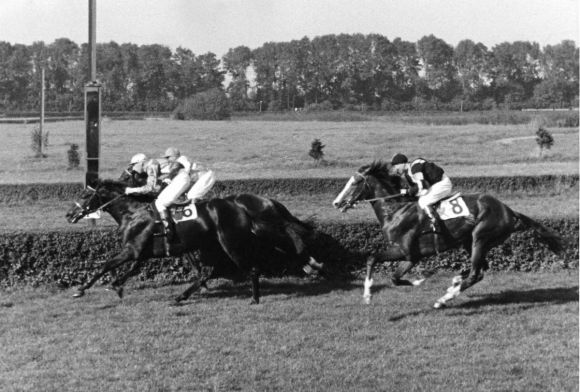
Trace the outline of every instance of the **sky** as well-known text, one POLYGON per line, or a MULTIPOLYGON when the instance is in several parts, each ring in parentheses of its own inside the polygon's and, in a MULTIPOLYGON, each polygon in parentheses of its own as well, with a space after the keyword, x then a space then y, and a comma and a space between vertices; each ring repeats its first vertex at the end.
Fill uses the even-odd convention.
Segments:
MULTIPOLYGON (((489 48, 503 42, 527 41, 539 43, 541 47, 557 44, 566 39, 571 39, 579 43, 579 0, 153 0, 96 0, 97 14, 96 42, 109 42, 143 44, 162 44, 174 50, 180 46, 191 50, 197 55, 213 52, 220 58, 231 48, 246 46, 253 50, 268 42, 287 42, 305 37, 312 39, 317 36, 346 33, 380 34, 392 40, 398 37, 405 41, 416 42, 424 36, 432 34, 453 46, 465 38, 485 44, 489 48)), ((80 45, 88 41, 88 0, 0 0, 0 41, 29 45, 38 40, 48 44, 59 38, 68 38, 80 45)))

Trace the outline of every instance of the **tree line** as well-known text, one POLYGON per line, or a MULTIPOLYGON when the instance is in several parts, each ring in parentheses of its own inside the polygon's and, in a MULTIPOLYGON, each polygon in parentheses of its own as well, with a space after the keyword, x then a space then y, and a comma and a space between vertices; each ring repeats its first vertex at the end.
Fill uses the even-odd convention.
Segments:
MULTIPOLYGON (((567 40, 540 48, 538 43, 525 41, 505 42, 491 47, 466 39, 454 47, 433 35, 425 36, 417 42, 410 42, 397 38, 393 40, 378 34, 339 34, 282 42, 268 42, 253 50, 245 46, 230 49, 220 60, 213 52, 197 55, 190 50, 180 47, 173 51, 168 47, 156 44, 148 45, 101 43, 97 45, 97 78, 103 86, 102 106, 104 111, 171 111, 186 99, 210 90, 222 89, 227 95, 230 108, 235 111, 312 109, 395 110, 483 110, 501 107, 505 109, 567 107, 578 106, 579 66, 579 50, 573 40, 567 40)), ((88 44, 79 45, 67 38, 60 38, 49 44, 40 41, 30 45, 16 44, 0 41, 0 112, 38 110, 40 106, 41 70, 45 70, 46 111, 59 112, 83 111, 83 88, 89 78, 88 44)))

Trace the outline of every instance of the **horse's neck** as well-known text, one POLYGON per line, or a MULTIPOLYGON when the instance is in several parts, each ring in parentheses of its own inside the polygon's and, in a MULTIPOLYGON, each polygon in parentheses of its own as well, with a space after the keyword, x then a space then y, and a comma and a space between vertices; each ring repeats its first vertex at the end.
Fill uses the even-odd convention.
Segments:
POLYGON ((119 225, 126 215, 132 213, 137 209, 142 208, 146 206, 151 203, 139 201, 129 197, 125 197, 113 202, 107 206, 106 210, 113 218, 119 225))
POLYGON ((387 222, 393 219, 393 214, 401 208, 402 204, 397 202, 391 201, 386 201, 386 199, 381 199, 379 198, 392 196, 392 194, 389 194, 385 188, 381 185, 377 185, 374 189, 374 194, 372 197, 373 199, 377 198, 378 200, 371 202, 372 207, 382 227, 386 221, 387 222))
POLYGON ((371 202, 371 205, 379 222, 383 225, 385 221, 391 220, 394 212, 400 208, 400 203, 387 202, 381 199, 371 202))

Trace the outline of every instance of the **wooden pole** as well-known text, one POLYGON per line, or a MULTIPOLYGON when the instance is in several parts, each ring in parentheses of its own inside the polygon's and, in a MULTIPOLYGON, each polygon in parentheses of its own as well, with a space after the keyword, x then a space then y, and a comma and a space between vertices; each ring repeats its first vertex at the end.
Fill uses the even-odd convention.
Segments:
POLYGON ((41 101, 39 131, 40 135, 39 148, 39 152, 41 159, 43 155, 43 130, 44 126, 45 108, 45 71, 44 66, 41 70, 41 101))
POLYGON ((89 38, 88 42, 89 48, 89 54, 90 76, 90 82, 96 82, 96 0, 89 0, 89 38))

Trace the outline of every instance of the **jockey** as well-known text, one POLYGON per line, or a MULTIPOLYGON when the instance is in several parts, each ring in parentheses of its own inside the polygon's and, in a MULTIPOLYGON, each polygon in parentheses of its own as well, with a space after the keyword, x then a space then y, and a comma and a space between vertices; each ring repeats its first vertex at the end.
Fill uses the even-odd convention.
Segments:
POLYGON ((184 185, 181 191, 176 194, 176 199, 189 188, 186 195, 187 199, 194 202, 200 199, 208 192, 215 182, 215 176, 214 171, 202 169, 200 165, 190 160, 185 156, 181 154, 179 150, 173 147, 168 148, 163 156, 168 162, 166 167, 162 167, 161 171, 165 178, 163 181, 169 184, 173 184, 177 179, 180 184, 188 183, 187 187, 184 185), (182 178, 185 173, 187 173, 188 179, 182 178))
MULTIPOLYGON (((128 187, 124 190, 126 195, 135 194, 157 194, 161 189, 161 166, 158 160, 154 159, 148 159, 145 154, 141 153, 132 156, 130 163, 129 172, 134 172, 138 174, 147 173, 147 180, 146 184, 140 187, 128 187)), ((162 209, 156 199, 155 206, 158 211, 165 230, 164 244, 166 256, 169 256, 169 242, 171 239, 171 231, 166 211, 166 209, 162 209)))
POLYGON ((146 155, 142 153, 138 153, 131 158, 128 172, 133 173, 133 172, 140 176, 146 175, 147 177, 145 185, 138 187, 127 187, 125 190, 125 194, 138 194, 157 193, 161 189, 160 180, 160 165, 158 161, 154 159, 148 159, 146 155))
POLYGON ((437 231, 437 221, 431 206, 452 193, 452 184, 449 178, 439 166, 429 161, 419 158, 410 163, 405 155, 398 153, 393 156, 391 161, 393 173, 405 178, 410 185, 414 185, 409 190, 405 189, 401 189, 401 194, 417 195, 419 207, 424 210, 428 217, 430 218, 433 231, 437 231))

